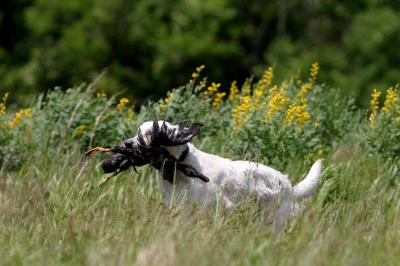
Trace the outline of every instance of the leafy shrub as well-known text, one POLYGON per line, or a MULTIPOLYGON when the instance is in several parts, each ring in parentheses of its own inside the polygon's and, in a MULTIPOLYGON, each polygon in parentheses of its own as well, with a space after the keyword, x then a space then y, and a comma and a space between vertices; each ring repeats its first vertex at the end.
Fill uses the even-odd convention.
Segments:
POLYGON ((379 97, 381 96, 381 92, 375 89, 372 93, 371 98, 371 111, 369 115, 369 121, 364 123, 363 130, 361 134, 361 141, 369 153, 381 153, 385 158, 400 159, 400 111, 399 90, 396 88, 389 88, 386 93, 386 97, 382 107, 383 108, 379 108, 379 97))
POLYGON ((133 118, 133 111, 127 107, 128 100, 124 97, 117 103, 114 96, 107 100, 104 93, 97 93, 97 97, 93 95, 94 91, 88 86, 83 85, 77 88, 69 89, 65 92, 57 88, 39 101, 37 105, 31 109, 23 109, 14 114, 5 112, 6 105, 5 98, 3 102, 4 110, 0 116, 0 143, 2 147, 0 155, 0 162, 7 166, 16 166, 36 154, 50 156, 58 151, 63 151, 77 145, 84 149, 90 146, 102 145, 106 146, 114 144, 136 132, 137 126, 133 118))
POLYGON ((287 164, 290 159, 297 158, 314 159, 330 146, 332 142, 343 137, 354 123, 354 105, 351 99, 340 94, 335 90, 315 84, 318 73, 318 64, 313 64, 310 78, 306 83, 295 79, 276 85, 272 85, 273 75, 273 68, 268 68, 260 81, 254 83, 252 79, 247 80, 239 91, 236 82, 232 82, 228 99, 221 101, 226 96, 226 92, 219 92, 220 84, 214 83, 208 84, 206 78, 196 82, 202 68, 198 68, 192 75, 194 79, 185 85, 168 93, 168 97, 160 102, 148 105, 144 112, 176 122, 181 121, 199 122, 203 124, 202 136, 213 136, 215 145, 227 147, 226 151, 214 150, 228 156, 239 159, 246 158, 260 161, 281 167, 287 164))
MULTIPOLYGON (((235 127, 232 136, 232 151, 239 157, 245 157, 258 160, 279 167, 284 167, 291 159, 300 158, 308 163, 318 157, 331 146, 333 141, 339 139, 346 133, 353 122, 353 116, 352 109, 354 109, 352 102, 348 97, 343 97, 335 91, 324 86, 316 85, 314 81, 316 77, 312 77, 305 83, 293 80, 273 86, 267 86, 259 99, 257 99, 257 90, 260 90, 260 82, 254 86, 254 91, 248 107, 244 106, 241 116, 237 120, 235 127)), ((241 105, 247 105, 244 101, 241 105)))
MULTIPOLYGON (((14 114, 5 112, 5 99, 2 105, 0 143, 3 147, 0 154, 0 160, 7 165, 14 166, 37 154, 44 154, 50 157, 56 152, 68 149, 75 145, 83 150, 91 146, 111 146, 136 134, 137 126, 146 120, 165 119, 175 122, 185 121, 203 123, 203 128, 199 140, 208 142, 208 151, 236 159, 249 159, 259 161, 280 168, 297 159, 307 165, 317 158, 328 152, 333 144, 341 140, 359 122, 354 107, 353 100, 324 85, 317 84, 318 64, 313 64, 310 71, 310 78, 303 82, 296 77, 278 84, 273 83, 273 68, 268 68, 260 80, 248 79, 239 89, 236 82, 232 82, 228 93, 222 90, 221 85, 200 77, 203 66, 198 67, 187 84, 169 92, 167 98, 142 106, 140 112, 135 114, 127 107, 128 99, 122 98, 118 103, 113 96, 109 98, 102 92, 95 94, 92 86, 83 86, 65 91, 56 88, 31 109, 22 110, 14 114)), ((389 112, 383 112, 376 120, 377 127, 371 127, 367 140, 369 150, 384 150, 391 154, 398 152, 397 146, 390 144, 396 140, 397 132, 393 131, 391 137, 384 141, 379 137, 380 123, 386 123, 385 117, 398 111, 393 109, 389 112)))

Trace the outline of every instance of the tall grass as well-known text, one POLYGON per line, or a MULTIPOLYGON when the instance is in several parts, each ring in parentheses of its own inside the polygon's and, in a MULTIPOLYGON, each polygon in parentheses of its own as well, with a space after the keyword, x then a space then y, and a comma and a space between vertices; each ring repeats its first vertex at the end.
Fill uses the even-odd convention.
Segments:
POLYGON ((264 265, 268 263, 275 265, 395 265, 400 257, 399 233, 400 223, 400 198, 398 186, 389 181, 395 180, 399 170, 375 158, 368 158, 358 152, 334 162, 326 162, 329 166, 325 172, 323 184, 317 196, 307 203, 306 211, 286 226, 284 232, 277 236, 264 218, 263 211, 256 204, 249 202, 238 205, 232 213, 215 208, 206 214, 195 213, 189 218, 178 209, 169 209, 163 204, 155 185, 155 173, 146 168, 141 170, 137 176, 130 173, 121 175, 101 190, 96 187, 100 174, 96 171, 94 161, 88 164, 84 174, 79 179, 75 179, 84 165, 79 150, 73 149, 64 154, 59 154, 49 163, 48 159, 29 162, 16 172, 1 172, 0 239, 0 256, 4 265, 55 265, 62 264, 75 265, 79 264, 100 265, 128 265, 135 262, 139 265, 218 265, 225 263, 232 265, 264 265))
MULTIPOLYGON (((287 129, 277 134, 273 134, 290 106, 282 107, 271 120, 262 122, 263 110, 255 110, 252 117, 242 117, 247 123, 239 126, 231 115, 243 102, 239 97, 233 100, 222 100, 215 108, 214 97, 204 97, 205 88, 192 82, 174 91, 166 101, 143 106, 139 113, 132 114, 125 100, 118 101, 82 87, 63 93, 57 90, 37 106, 32 106, 30 113, 24 112, 18 122, 10 123, 17 115, 11 112, 0 114, 1 145, 0 198, 0 265, 222 265, 396 265, 400 259, 400 201, 398 156, 387 159, 384 146, 375 152, 367 139, 373 137, 374 143, 379 143, 375 132, 382 129, 371 125, 367 118, 357 113, 347 99, 328 101, 336 95, 328 88, 315 84, 307 98, 307 110, 311 117, 303 123, 280 124, 287 129), (231 213, 215 205, 207 214, 195 210, 189 215, 179 207, 167 208, 163 203, 155 182, 155 171, 143 166, 138 173, 131 172, 122 174, 100 189, 96 186, 102 175, 95 159, 88 161, 82 156, 86 147, 100 144, 110 146, 135 133, 138 124, 154 116, 163 116, 173 121, 194 120, 204 123, 202 134, 194 141, 202 150, 237 158, 248 158, 270 163, 290 175, 291 180, 297 181, 303 177, 310 163, 317 157, 323 156, 325 168, 321 186, 317 194, 305 202, 305 211, 286 224, 282 232, 276 233, 266 218, 268 212, 251 200, 237 204, 231 213), (365 129, 361 133, 355 126, 361 126, 365 129)), ((293 80, 286 92, 291 102, 300 86, 293 80)), ((376 123, 387 123, 389 117, 386 112, 383 118, 376 117, 376 123)), ((389 155, 396 154, 396 150, 390 146, 389 155)), ((266 86, 265 99, 269 95, 266 86)))

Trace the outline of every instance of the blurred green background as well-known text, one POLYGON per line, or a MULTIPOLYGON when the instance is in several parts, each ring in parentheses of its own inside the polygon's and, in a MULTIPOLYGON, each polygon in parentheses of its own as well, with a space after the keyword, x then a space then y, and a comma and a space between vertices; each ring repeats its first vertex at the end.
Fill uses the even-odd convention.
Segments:
POLYGON ((227 0, 64 0, 0 0, 0 94, 11 91, 10 103, 23 106, 29 104, 39 94, 57 86, 66 88, 90 81, 107 67, 108 73, 98 86, 110 94, 122 90, 136 104, 165 95, 166 91, 185 83, 196 66, 203 64, 207 66, 206 74, 210 80, 222 82, 222 89, 227 89, 232 79, 242 83, 248 75, 260 76, 267 65, 275 66, 275 82, 294 75, 306 77, 311 63, 318 61, 322 70, 318 80, 356 95, 358 107, 367 107, 370 90, 375 87, 383 89, 396 84, 400 76, 400 1, 368 0, 338 1, 299 0, 249 1, 227 0))

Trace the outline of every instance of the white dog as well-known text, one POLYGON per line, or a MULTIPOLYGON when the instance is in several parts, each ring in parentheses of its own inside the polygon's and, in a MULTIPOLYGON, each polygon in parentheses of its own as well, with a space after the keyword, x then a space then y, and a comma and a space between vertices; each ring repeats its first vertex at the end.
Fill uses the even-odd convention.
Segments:
POLYGON ((296 204, 297 200, 310 196, 318 187, 322 170, 322 161, 318 160, 314 163, 305 179, 293 187, 287 176, 276 170, 258 163, 247 161, 234 161, 201 151, 190 143, 199 130, 199 126, 185 127, 181 124, 173 125, 164 121, 144 122, 140 127, 137 135, 131 140, 149 148, 156 146, 163 148, 179 162, 190 166, 209 179, 209 183, 203 180, 190 177, 175 169, 173 180, 166 180, 163 174, 158 174, 157 180, 158 186, 167 205, 181 201, 186 198, 189 203, 197 203, 207 207, 217 201, 223 204, 226 208, 230 209, 239 201, 247 197, 255 197, 261 203, 270 206, 279 200, 280 204, 278 222, 282 223, 285 217, 296 204))

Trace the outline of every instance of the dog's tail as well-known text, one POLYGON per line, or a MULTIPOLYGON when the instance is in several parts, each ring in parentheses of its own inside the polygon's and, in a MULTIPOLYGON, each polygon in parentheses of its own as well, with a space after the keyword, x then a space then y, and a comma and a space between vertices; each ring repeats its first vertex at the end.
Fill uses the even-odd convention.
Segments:
POLYGON ((293 193, 294 197, 298 199, 301 198, 305 198, 313 194, 313 193, 317 188, 319 184, 321 175, 322 175, 322 160, 320 159, 314 163, 309 172, 307 176, 299 183, 295 186, 293 188, 293 193))

